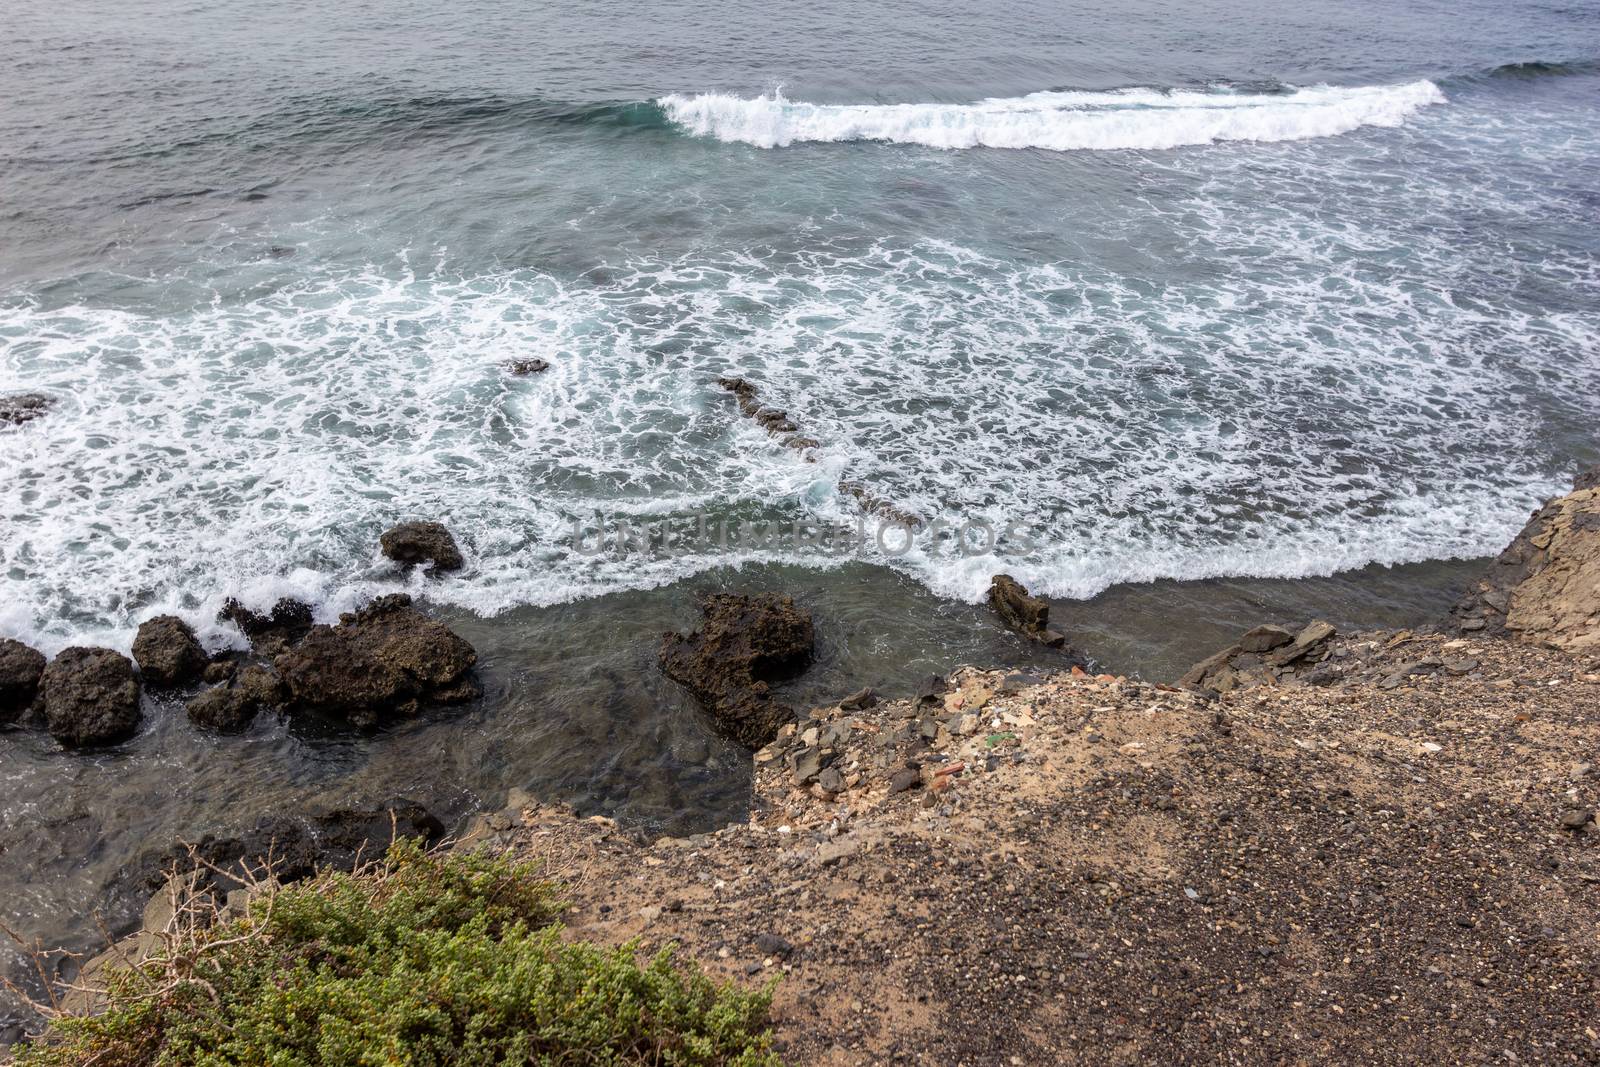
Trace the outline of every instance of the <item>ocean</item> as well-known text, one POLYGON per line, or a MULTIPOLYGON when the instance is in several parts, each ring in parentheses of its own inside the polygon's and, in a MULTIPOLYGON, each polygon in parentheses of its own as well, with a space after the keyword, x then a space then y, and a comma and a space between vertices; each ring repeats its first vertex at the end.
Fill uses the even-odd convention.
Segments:
POLYGON ((176 611, 215 649, 239 639, 215 619, 223 599, 305 598, 325 622, 381 592, 408 590, 480 646, 488 698, 367 739, 264 720, 244 738, 200 738, 177 704, 150 699, 140 737, 99 756, 63 755, 40 733, 0 733, 0 918, 64 943, 92 940, 84 919, 116 869, 139 849, 317 800, 368 802, 406 791, 460 813, 519 786, 663 829, 699 828, 739 813, 749 769, 652 665, 660 630, 693 625, 695 588, 784 588, 816 612, 825 647, 797 702, 976 662, 1049 663, 1002 631, 980 604, 991 575, 1004 570, 1055 602, 1055 622, 1110 667, 1165 678, 1245 624, 1325 615, 1346 626, 1426 622, 1575 470, 1600 460, 1600 9, 1572 2, 1268 3, 810 3, 369 4, 9 0, 0 68, 0 392, 41 391, 57 402, 45 418, 0 432, 0 632, 52 653, 74 643, 127 648, 142 618, 176 611), (377 552, 378 533, 413 517, 449 524, 469 556, 460 576, 399 575, 377 552), (716 378, 743 376, 814 445, 789 447, 741 413, 716 378), (939 523, 943 536, 885 537, 886 512, 939 523), (548 370, 516 376, 507 362, 537 357, 548 370))

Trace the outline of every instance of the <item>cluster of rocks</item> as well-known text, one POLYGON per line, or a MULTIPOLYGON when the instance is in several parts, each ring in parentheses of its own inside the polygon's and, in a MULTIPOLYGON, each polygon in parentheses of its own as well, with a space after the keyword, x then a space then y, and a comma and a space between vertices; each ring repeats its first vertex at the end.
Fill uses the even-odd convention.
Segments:
POLYGON ((11 425, 21 425, 43 416, 54 404, 53 398, 40 393, 23 393, 0 396, 0 426, 11 425))
POLYGON ((1322 621, 1314 621, 1297 632, 1271 625, 1258 626, 1244 634, 1237 643, 1196 664, 1177 682, 1182 688, 1223 693, 1256 685, 1302 680, 1314 684, 1326 681, 1326 672, 1318 674, 1318 668, 1332 653, 1332 641, 1337 631, 1332 625, 1322 621))
POLYGON ((782 726, 794 720, 794 710, 772 698, 771 683, 796 676, 811 663, 815 638, 812 617, 786 595, 708 594, 699 599, 704 622, 693 634, 666 633, 657 656, 664 673, 690 690, 725 733, 753 750, 771 740, 782 726))
MULTIPOLYGON (((343 614, 335 626, 314 624, 311 606, 286 597, 262 613, 229 599, 218 618, 236 624, 251 646, 247 654, 228 651, 210 657, 188 624, 173 614, 154 617, 140 625, 132 646, 132 659, 108 648, 70 647, 49 660, 17 640, 0 640, 0 725, 39 720, 63 746, 74 748, 115 744, 135 735, 141 722, 142 688, 173 694, 204 686, 186 701, 187 714, 196 725, 219 731, 242 731, 263 711, 311 712, 337 718, 366 730, 417 711, 423 704, 450 705, 474 699, 481 693, 471 674, 477 653, 465 639, 415 609, 409 596, 397 594, 379 598, 360 611, 343 614)), ((408 523, 383 535, 384 554, 407 565, 430 563, 436 571, 459 568, 464 560, 448 531, 434 523, 408 523)))
MULTIPOLYGON (((799 451, 807 462, 817 462, 814 450, 820 447, 818 439, 803 434, 785 411, 765 406, 760 400, 757 387, 746 379, 738 377, 719 377, 716 384, 734 396, 743 414, 759 424, 780 441, 783 446, 799 451)), ((839 491, 854 500, 865 513, 879 517, 912 530, 918 530, 923 524, 919 517, 874 493, 864 483, 844 478, 838 485, 839 491)))
POLYGON ((1571 493, 1551 500, 1533 514, 1529 522, 1452 611, 1450 623, 1460 633, 1505 634, 1571 652, 1600 651, 1600 467, 1579 476, 1571 493))

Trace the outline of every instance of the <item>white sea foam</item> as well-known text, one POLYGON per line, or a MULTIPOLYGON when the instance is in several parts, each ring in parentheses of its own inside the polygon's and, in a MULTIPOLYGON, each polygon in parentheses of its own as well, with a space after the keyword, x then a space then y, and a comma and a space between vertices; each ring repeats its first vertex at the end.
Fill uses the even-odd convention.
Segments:
POLYGON ((752 99, 718 93, 669 95, 658 102, 670 119, 694 135, 770 148, 802 142, 884 141, 948 149, 981 147, 1067 150, 1166 149, 1228 141, 1274 142, 1336 136, 1367 126, 1394 127, 1425 106, 1446 102, 1438 86, 1427 80, 1401 84, 1352 87, 1319 86, 1268 94, 1216 89, 1211 91, 1128 89, 1100 92, 1039 92, 1016 98, 987 99, 974 104, 816 104, 787 100, 779 90, 752 99))
MULTIPOLYGON (((702 248, 672 261, 641 255, 586 283, 530 269, 489 274, 338 268, 298 259, 293 282, 153 309, 0 298, 0 393, 37 388, 60 398, 49 415, 0 438, 0 632, 52 650, 83 640, 126 646, 138 620, 168 610, 206 626, 227 594, 263 608, 283 594, 311 600, 325 619, 377 592, 404 589, 484 614, 669 583, 712 567, 773 560, 831 567, 837 559, 779 546, 648 556, 575 552, 571 515, 676 518, 703 510, 755 519, 851 519, 860 512, 838 486, 847 477, 920 516, 1029 526, 1034 545, 988 558, 919 551, 882 560, 944 595, 975 600, 998 568, 1053 597, 1086 597, 1119 582, 1226 575, 1282 576, 1497 551, 1541 497, 1561 487, 1547 460, 1600 417, 1595 256, 1580 242, 1507 250, 1501 235, 1529 233, 1580 210, 1535 169, 1504 168, 1495 153, 1456 152, 1483 166, 1443 178, 1360 148, 1286 144, 1209 161, 1199 189, 1185 159, 1140 160, 1137 210, 1070 215, 1083 254, 1059 261, 948 240, 816 241, 805 235, 785 247, 702 248), (396 575, 374 551, 385 525, 418 516, 454 527, 469 554, 467 571, 444 582, 396 575), (724 373, 744 373, 823 445, 815 464, 776 444, 711 384, 724 373), (544 375, 509 377, 501 362, 534 354, 552 362, 544 375), (1454 204, 1470 205, 1470 225, 1432 221, 1454 204)), ((1545 136, 1592 153, 1594 130, 1451 110, 1462 145, 1545 136)))

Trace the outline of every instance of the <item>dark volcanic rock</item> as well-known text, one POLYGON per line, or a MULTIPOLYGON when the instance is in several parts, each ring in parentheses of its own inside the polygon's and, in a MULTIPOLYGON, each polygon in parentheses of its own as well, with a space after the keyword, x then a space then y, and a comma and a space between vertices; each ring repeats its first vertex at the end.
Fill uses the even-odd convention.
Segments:
POLYGON ((1053 648, 1066 649, 1066 640, 1063 635, 1049 628, 1049 606, 1045 600, 1030 595, 1025 587, 1008 575, 1000 574, 993 577, 988 596, 989 605, 1009 628, 1053 648))
POLYGON ((200 675, 208 665, 208 657, 190 627, 175 615, 160 615, 140 624, 132 647, 133 655, 147 684, 166 687, 183 685, 200 675))
POLYGON ((285 698, 285 689, 281 680, 267 668, 251 665, 238 674, 234 684, 218 686, 207 690, 188 702, 186 709, 191 721, 200 726, 225 732, 241 730, 248 726, 260 711, 281 706, 285 698))
POLYGON ((361 611, 342 615, 338 626, 315 625, 295 647, 276 656, 275 666, 288 690, 289 706, 343 716, 362 728, 373 728, 384 719, 412 714, 424 703, 451 704, 473 699, 481 694, 469 673, 477 658, 475 650, 461 637, 412 608, 410 597, 399 594, 380 598, 361 611))
POLYGON ((394 838, 415 838, 431 845, 443 839, 444 825, 419 803, 396 799, 392 804, 372 809, 343 809, 309 817, 265 816, 250 829, 236 836, 205 836, 190 849, 182 844, 139 859, 123 877, 146 892, 163 886, 167 872, 199 870, 204 885, 220 896, 237 886, 246 874, 258 875, 268 868, 281 883, 306 878, 319 869, 351 870, 360 862, 381 858, 394 838))
POLYGON ((506 367, 512 375, 525 376, 541 373, 549 368, 550 364, 541 358, 511 360, 506 367))
POLYGON ((63 746, 74 747, 115 743, 133 735, 141 720, 139 687, 132 662, 115 651, 99 648, 70 647, 61 652, 44 670, 41 683, 48 730, 63 746))
POLYGON ((701 598, 700 605, 705 618, 701 628, 690 635, 666 633, 658 657, 666 675, 689 688, 726 733, 753 750, 770 742, 784 724, 793 720, 794 710, 771 699, 769 683, 798 674, 810 663, 814 642, 813 619, 786 595, 711 594, 701 598))
POLYGON ((0 396, 0 425, 20 425, 44 415, 54 404, 54 400, 46 395, 34 393, 23 393, 4 396, 0 396))
POLYGON ((277 601, 268 613, 262 614, 245 607, 238 601, 231 598, 226 601, 219 615, 221 620, 234 622, 250 641, 253 648, 264 655, 274 655, 296 642, 308 632, 313 624, 313 613, 310 605, 286 596, 277 601))
POLYGON ((33 704, 47 661, 41 653, 15 640, 0 638, 0 726, 16 721, 33 704))
POLYGON ((441 524, 433 522, 407 522, 394 527, 381 535, 380 541, 382 552, 386 557, 406 565, 415 565, 432 561, 434 571, 451 571, 460 569, 465 561, 450 531, 441 524))

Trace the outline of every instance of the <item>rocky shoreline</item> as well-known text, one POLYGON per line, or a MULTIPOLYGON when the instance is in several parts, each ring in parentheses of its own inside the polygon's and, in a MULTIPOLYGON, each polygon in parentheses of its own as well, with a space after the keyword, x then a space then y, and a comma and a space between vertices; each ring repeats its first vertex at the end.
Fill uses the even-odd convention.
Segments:
MULTIPOLYGON (((772 685, 806 670, 815 639, 810 615, 781 594, 706 596, 699 630, 662 637, 659 668, 695 695, 722 731, 754 751, 755 789, 750 820, 713 833, 661 840, 515 792, 507 810, 475 818, 454 847, 490 847, 539 858, 573 890, 572 938, 679 945, 735 981, 754 984, 781 973, 774 1017, 790 1063, 914 1063, 1370 1060, 1374 1062, 1600 1062, 1591 1006, 1600 987, 1600 865, 1593 809, 1600 791, 1600 479, 1590 476, 1541 510, 1459 606, 1433 630, 1342 634, 1326 623, 1256 627, 1170 685, 1096 672, 1049 623, 1049 605, 1000 574, 989 603, 1009 628, 1060 653, 1059 668, 1019 673, 968 668, 928 680, 910 699, 882 701, 869 689, 801 713, 773 698, 772 685)), ((264 709, 323 715, 358 729, 477 696, 472 646, 396 596, 319 627, 291 600, 261 615, 229 605, 252 651, 208 658, 180 619, 159 616, 142 627, 131 663, 109 650, 71 649, 51 661, 14 642, 0 644, 0 711, 43 722, 65 745, 94 744, 122 729, 140 686, 203 687, 187 704, 196 724, 225 731, 264 709)), ((270 850, 284 878, 380 849, 385 829, 437 842, 444 828, 423 809, 404 801, 386 808, 267 822, 238 837, 205 839, 194 856, 237 881, 270 850)), ((448 571, 461 555, 443 527, 411 523, 383 539, 391 559, 448 571)), ((188 852, 172 851, 129 866, 153 899, 144 923, 161 920, 162 868, 183 867, 188 852)), ((146 928, 71 976, 80 984, 151 939, 146 928)))

